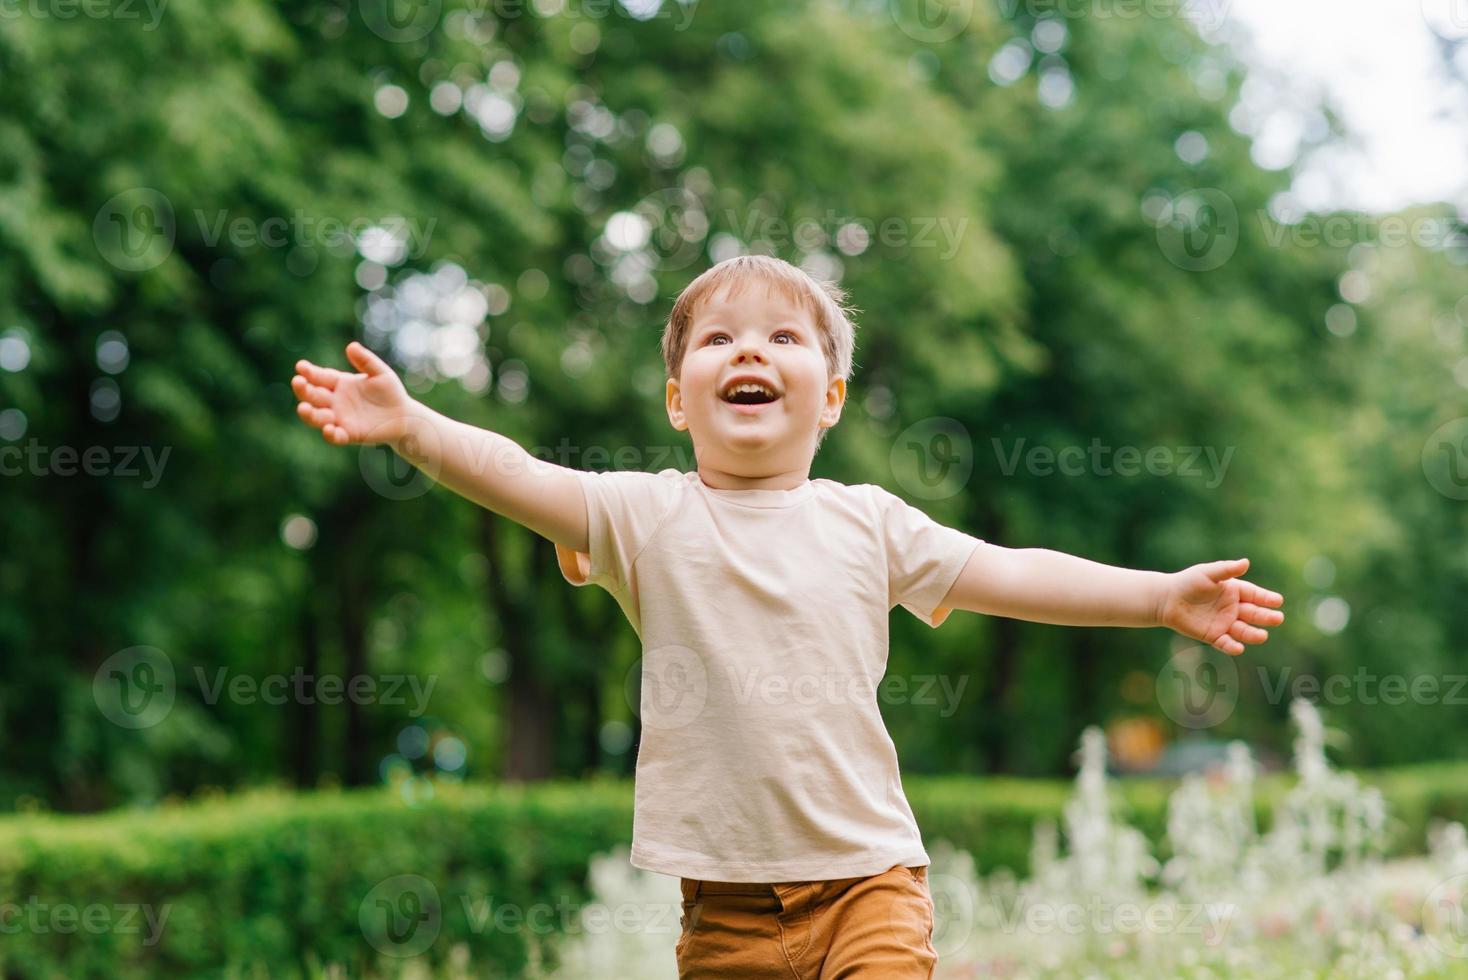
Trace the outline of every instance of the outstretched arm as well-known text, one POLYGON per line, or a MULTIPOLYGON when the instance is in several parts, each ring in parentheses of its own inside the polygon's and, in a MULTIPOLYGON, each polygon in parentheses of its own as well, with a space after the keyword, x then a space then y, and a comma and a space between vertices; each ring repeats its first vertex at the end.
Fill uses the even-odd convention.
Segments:
POLYGON ((1010 549, 981 541, 942 603, 943 607, 1059 625, 1147 627, 1164 626, 1230 654, 1242 653, 1246 644, 1264 643, 1269 635, 1261 627, 1281 624, 1284 615, 1275 608, 1283 604, 1283 596, 1239 579, 1248 566, 1248 558, 1195 565, 1174 574, 1109 566, 1047 549, 1010 549))
POLYGON ((535 457, 508 437, 449 419, 412 399, 394 371, 373 352, 354 340, 345 351, 358 373, 349 373, 299 360, 291 385, 300 402, 296 408, 301 419, 321 431, 324 439, 333 445, 386 444, 406 460, 453 491, 560 544, 578 551, 587 551, 588 533, 584 493, 575 471, 535 457))

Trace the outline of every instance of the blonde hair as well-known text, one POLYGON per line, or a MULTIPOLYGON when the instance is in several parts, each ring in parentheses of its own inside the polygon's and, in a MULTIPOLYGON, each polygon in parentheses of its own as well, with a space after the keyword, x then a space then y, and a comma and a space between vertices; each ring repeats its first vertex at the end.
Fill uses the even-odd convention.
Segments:
MULTIPOLYGON (((753 280, 762 281, 781 296, 807 310, 815 322, 830 378, 839 377, 848 384, 852 373, 856 329, 852 316, 857 310, 847 304, 847 292, 835 283, 815 278, 799 267, 776 257, 761 255, 741 255, 720 262, 705 271, 684 289, 675 302, 662 337, 661 347, 669 379, 679 377, 692 322, 702 303, 725 287, 735 289, 753 280)), ((818 435, 816 446, 822 443, 830 428, 821 428, 818 435)))
POLYGON ((851 316, 856 310, 846 304, 847 293, 834 283, 814 278, 802 269, 776 257, 760 255, 741 255, 721 262, 708 269, 686 287, 675 302, 663 334, 661 348, 669 378, 678 378, 691 324, 701 304, 725 286, 734 288, 752 280, 761 280, 784 298, 801 306, 809 312, 817 326, 829 376, 849 382, 852 371, 856 328, 851 316))

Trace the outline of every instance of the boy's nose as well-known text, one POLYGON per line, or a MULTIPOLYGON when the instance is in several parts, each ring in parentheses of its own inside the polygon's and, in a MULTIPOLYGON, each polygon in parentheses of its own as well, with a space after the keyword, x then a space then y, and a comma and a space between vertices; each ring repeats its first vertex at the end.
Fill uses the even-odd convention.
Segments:
POLYGON ((740 364, 752 361, 759 363, 767 363, 767 359, 760 351, 757 347, 751 345, 742 347, 736 353, 732 360, 733 364, 740 364))

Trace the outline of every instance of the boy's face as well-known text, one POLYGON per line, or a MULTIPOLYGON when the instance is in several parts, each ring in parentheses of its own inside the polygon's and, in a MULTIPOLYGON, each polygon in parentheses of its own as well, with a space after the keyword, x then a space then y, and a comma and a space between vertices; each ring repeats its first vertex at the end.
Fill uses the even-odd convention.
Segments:
POLYGON ((699 464, 739 476, 758 477, 810 468, 819 429, 836 424, 844 403, 845 381, 829 377, 818 328, 811 314, 760 281, 753 281, 711 294, 699 307, 689 328, 680 376, 667 382, 667 410, 674 429, 689 429, 699 464), (774 396, 734 392, 739 378, 758 379, 774 396))

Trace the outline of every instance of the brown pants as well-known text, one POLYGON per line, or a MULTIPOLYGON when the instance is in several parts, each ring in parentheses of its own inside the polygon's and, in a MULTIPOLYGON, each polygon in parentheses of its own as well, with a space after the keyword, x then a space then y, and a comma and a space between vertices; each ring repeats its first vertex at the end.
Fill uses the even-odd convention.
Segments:
POLYGON ((833 880, 775 883, 732 883, 682 878, 682 931, 675 949, 680 980, 837 980, 891 978, 895 980, 930 980, 939 957, 931 942, 935 910, 924 867, 897 866, 876 875, 833 880))

